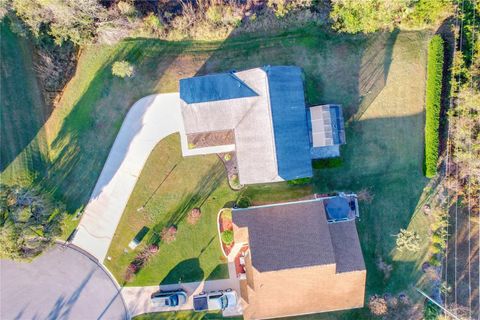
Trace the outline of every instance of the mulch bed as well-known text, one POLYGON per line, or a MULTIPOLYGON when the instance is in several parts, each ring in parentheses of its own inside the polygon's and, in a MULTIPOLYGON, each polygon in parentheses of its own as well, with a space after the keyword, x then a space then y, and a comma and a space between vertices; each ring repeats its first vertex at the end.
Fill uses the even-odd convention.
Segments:
MULTIPOLYGON (((219 219, 220 233, 221 233, 226 230, 233 230, 233 225, 231 219, 223 217, 223 214, 220 214, 219 219)), ((230 252, 234 245, 234 243, 227 245, 221 241, 223 249, 226 255, 228 256, 230 252)))
POLYGON ((226 145, 233 144, 235 143, 234 133, 233 130, 226 130, 222 131, 218 131, 206 132, 191 134, 187 134, 187 138, 188 144, 193 146, 193 148, 197 148, 206 147, 226 145))

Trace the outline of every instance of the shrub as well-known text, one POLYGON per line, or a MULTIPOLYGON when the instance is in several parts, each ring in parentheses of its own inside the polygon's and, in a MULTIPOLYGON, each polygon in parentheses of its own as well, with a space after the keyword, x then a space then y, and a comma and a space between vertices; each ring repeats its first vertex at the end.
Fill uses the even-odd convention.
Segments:
POLYGON ((120 12, 122 15, 130 17, 130 16, 134 16, 136 13, 135 7, 131 4, 125 1, 121 1, 117 3, 117 7, 120 12))
POLYGON ((430 178, 435 176, 437 172, 437 165, 439 153, 439 130, 441 103, 442 84, 444 49, 444 43, 442 39, 439 35, 435 35, 432 39, 429 45, 428 56, 426 95, 426 111, 425 134, 425 173, 426 177, 430 178))
POLYGON ((162 229, 161 236, 162 241, 168 244, 176 240, 177 228, 174 226, 169 226, 171 227, 166 227, 162 229))
POLYGON ((441 265, 441 260, 436 256, 438 255, 434 255, 429 259, 428 263, 429 262, 431 266, 433 266, 437 267, 441 265))
POLYGON ((209 22, 213 23, 214 24, 220 24, 222 21, 222 9, 220 6, 216 5, 211 5, 207 10, 206 12, 206 16, 209 22))
POLYGON ((157 35, 158 35, 164 30, 164 26, 157 16, 152 13, 149 13, 143 20, 143 27, 144 31, 150 34, 157 35))
POLYGON ((375 295, 370 298, 368 303, 368 307, 373 315, 377 316, 381 316, 385 315, 388 311, 388 307, 387 303, 385 299, 376 295, 375 295))
POLYGON ((430 302, 426 302, 424 306, 424 320, 436 320, 440 314, 439 309, 437 306, 430 302))
POLYGON ((123 60, 121 61, 116 61, 112 66, 112 74, 121 78, 130 77, 133 75, 134 69, 132 65, 128 62, 123 60))
POLYGON ((343 162, 343 159, 340 157, 334 157, 336 158, 321 159, 313 160, 313 162, 312 164, 314 169, 334 168, 342 166, 343 162))
POLYGON ((124 280, 127 282, 131 281, 137 271, 137 267, 134 263, 130 263, 129 266, 128 266, 124 276, 124 280))
POLYGON ((363 201, 367 202, 365 203, 370 203, 373 201, 374 197, 374 196, 370 189, 366 188, 362 189, 357 193, 357 196, 358 200, 363 201))
POLYGON ((230 161, 232 157, 231 154, 228 153, 224 155, 224 159, 226 162, 230 161))
POLYGON ((398 250, 402 251, 406 249, 408 251, 415 252, 419 250, 420 246, 420 238, 416 232, 404 229, 400 229, 400 231, 397 235, 396 245, 398 250))
POLYGON ((247 197, 245 196, 241 196, 237 201, 237 206, 240 208, 247 208, 251 206, 251 200, 247 197))
POLYGON ((201 212, 200 208, 193 208, 189 213, 187 218, 187 222, 192 225, 194 225, 198 222, 201 217, 201 212))
POLYGON ((312 182, 312 178, 308 177, 306 178, 301 178, 287 181, 288 184, 291 185, 301 185, 310 184, 312 182))
POLYGON ((232 244, 234 239, 233 235, 233 231, 231 230, 225 230, 227 231, 223 231, 221 235, 222 241, 222 242, 228 246, 228 245, 232 244))

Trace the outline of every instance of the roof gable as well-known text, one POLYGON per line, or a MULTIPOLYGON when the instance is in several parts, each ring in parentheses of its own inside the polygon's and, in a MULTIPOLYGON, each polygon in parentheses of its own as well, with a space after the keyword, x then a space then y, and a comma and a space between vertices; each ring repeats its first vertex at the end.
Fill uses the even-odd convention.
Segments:
POLYGON ((180 98, 189 104, 216 101, 235 99, 248 97, 259 96, 256 92, 247 85, 232 73, 221 73, 219 74, 215 74, 193 77, 180 80, 180 98))

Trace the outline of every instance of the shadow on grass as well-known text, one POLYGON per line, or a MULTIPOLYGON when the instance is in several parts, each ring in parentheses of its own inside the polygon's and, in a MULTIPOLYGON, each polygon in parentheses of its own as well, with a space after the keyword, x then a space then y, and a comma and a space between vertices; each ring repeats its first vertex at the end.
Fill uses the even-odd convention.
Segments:
POLYGON ((183 261, 179 263, 166 275, 164 279, 161 280, 160 285, 172 284, 192 282, 197 281, 204 278, 204 272, 200 265, 198 258, 192 258, 183 261))
MULTIPOLYGON (((44 137, 41 130, 51 113, 52 109, 46 105, 41 84, 37 78, 34 65, 34 47, 28 42, 32 41, 27 37, 22 37, 11 31, 9 18, 5 17, 0 24, 0 41, 1 53, 0 66, 1 71, 0 90, 1 101, 0 132, 1 141, 0 158, 0 170, 2 174, 17 157, 24 157, 22 165, 27 166, 27 170, 41 174, 45 174, 46 164, 42 151, 41 141, 44 137)), ((12 179, 17 180, 19 174, 18 169, 13 168, 13 175, 12 179)))
MULTIPOLYGON (((71 111, 63 121, 62 126, 51 147, 59 152, 49 165, 49 175, 39 182, 46 190, 65 202, 70 213, 86 204, 93 189, 124 118, 129 109, 134 102, 143 96, 154 93, 154 89, 162 75, 168 67, 185 48, 181 45, 170 45, 164 41, 152 40, 141 40, 131 41, 127 40, 118 44, 115 51, 106 60, 96 72, 87 89, 75 103, 71 111), (132 63, 137 68, 137 73, 132 79, 115 79, 111 73, 111 65, 118 60, 126 60, 132 63), (155 64, 158 56, 162 56, 162 64, 155 64), (128 88, 135 88, 134 93, 129 93, 128 88), (152 71, 151 64, 155 66, 152 71)), ((140 122, 137 127, 132 129, 132 135, 142 127, 140 122)), ((117 165, 121 164, 124 159, 118 158, 117 165)))
POLYGON ((212 280, 223 279, 228 278, 229 274, 228 273, 228 264, 226 263, 222 263, 224 264, 218 264, 212 271, 208 276, 206 279, 208 282, 208 280, 212 280))
POLYGON ((387 290, 393 293, 407 289, 409 285, 415 285, 419 276, 416 263, 408 261, 392 261, 391 253, 395 246, 395 236, 401 228, 407 228, 417 207, 425 186, 429 181, 422 175, 423 137, 417 133, 423 131, 424 115, 420 113, 412 116, 393 118, 381 118, 358 121, 347 132, 347 143, 342 150, 344 162, 343 166, 339 168, 315 170, 316 191, 320 193, 330 191, 351 191, 356 192, 368 188, 374 197, 371 203, 360 202, 360 219, 357 226, 367 269, 367 294, 379 293, 387 290), (380 258, 388 264, 392 264, 394 269, 390 278, 385 278, 383 272, 377 267, 380 258))
POLYGON ((172 211, 152 228, 152 234, 149 240, 149 243, 156 244, 158 245, 161 241, 160 235, 164 227, 171 226, 177 226, 193 208, 202 208, 202 206, 205 202, 218 187, 226 177, 224 166, 219 160, 212 168, 206 176, 198 182, 193 191, 184 196, 182 200, 178 205, 177 208, 172 211))

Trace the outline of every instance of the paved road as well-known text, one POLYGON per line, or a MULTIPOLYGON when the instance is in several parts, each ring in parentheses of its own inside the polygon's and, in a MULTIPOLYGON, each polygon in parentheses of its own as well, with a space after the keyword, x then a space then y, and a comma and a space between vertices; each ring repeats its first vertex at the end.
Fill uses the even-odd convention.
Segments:
MULTIPOLYGON (((240 284, 236 274, 234 259, 242 245, 233 248, 231 253, 228 258, 229 279, 215 280, 168 285, 137 287, 124 287, 121 291, 130 314, 133 316, 145 313, 161 312, 181 310, 193 310, 193 296, 203 291, 225 290, 229 288, 236 291, 240 300, 240 284), (173 308, 171 307, 160 307, 152 304, 150 300, 151 293, 161 290, 174 290, 183 288, 188 293, 188 300, 186 304, 180 307, 173 308)), ((234 316, 242 314, 242 306, 241 303, 233 310, 226 310, 223 312, 224 316, 234 316)))
POLYGON ((70 248, 63 248, 57 245, 30 263, 23 263, 6 260, 0 260, 0 319, 5 320, 41 319, 62 320, 127 319, 127 311, 116 284, 105 270, 90 258, 76 249, 70 248))
POLYGON ((137 101, 131 108, 127 115, 117 136, 81 219, 77 232, 72 243, 92 254, 98 261, 103 262, 107 254, 109 246, 126 205, 143 167, 154 147, 165 137, 176 132, 180 132, 182 142, 182 152, 186 155, 197 155, 215 152, 226 152, 234 150, 234 145, 194 149, 189 151, 181 115, 179 93, 168 93, 148 96, 137 101))

